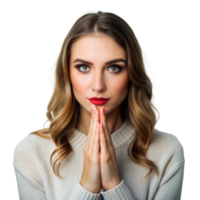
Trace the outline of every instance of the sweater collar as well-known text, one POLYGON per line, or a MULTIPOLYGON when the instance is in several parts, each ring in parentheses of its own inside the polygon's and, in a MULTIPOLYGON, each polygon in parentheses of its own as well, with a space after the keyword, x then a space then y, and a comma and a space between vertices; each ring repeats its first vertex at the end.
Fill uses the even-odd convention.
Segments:
MULTIPOLYGON (((131 122, 127 117, 126 119, 122 126, 111 135, 112 141, 114 145, 115 149, 122 145, 128 141, 130 140, 131 136, 134 136, 135 134, 135 128, 134 128, 132 123, 131 122)), ((84 154, 83 151, 86 144, 87 138, 87 134, 80 132, 78 129, 74 128, 74 129, 68 136, 68 141, 72 147, 73 150, 77 153, 84 158, 84 154)))

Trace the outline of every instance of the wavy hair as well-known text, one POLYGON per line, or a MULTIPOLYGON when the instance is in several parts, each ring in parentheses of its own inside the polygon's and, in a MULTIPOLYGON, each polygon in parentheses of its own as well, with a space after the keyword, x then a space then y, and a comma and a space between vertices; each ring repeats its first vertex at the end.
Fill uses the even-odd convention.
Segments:
POLYGON ((68 135, 72 132, 76 125, 80 111, 80 106, 73 93, 72 87, 69 74, 69 63, 71 52, 71 47, 74 42, 85 35, 100 33, 106 34, 113 38, 117 43, 123 47, 126 52, 127 60, 127 67, 129 79, 128 94, 120 106, 122 119, 124 120, 128 117, 132 123, 136 131, 136 134, 128 149, 128 154, 132 161, 149 168, 149 171, 145 178, 151 174, 153 169, 158 177, 158 169, 155 163, 145 157, 145 155, 151 140, 153 130, 156 123, 156 117, 153 108, 158 111, 151 102, 152 94, 152 84, 145 71, 141 48, 130 26, 120 17, 112 13, 99 11, 96 13, 87 13, 80 17, 74 24, 67 35, 64 41, 58 58, 56 63, 55 78, 55 87, 48 106, 46 115, 48 119, 45 123, 50 120, 50 127, 31 132, 30 134, 35 134, 41 137, 53 140, 57 148, 52 153, 50 159, 50 163, 55 175, 62 178, 59 174, 59 168, 64 159, 72 152, 72 148, 68 141, 68 135), (56 155, 53 161, 52 160, 54 154, 56 155), (129 150, 131 147, 131 156, 129 150))

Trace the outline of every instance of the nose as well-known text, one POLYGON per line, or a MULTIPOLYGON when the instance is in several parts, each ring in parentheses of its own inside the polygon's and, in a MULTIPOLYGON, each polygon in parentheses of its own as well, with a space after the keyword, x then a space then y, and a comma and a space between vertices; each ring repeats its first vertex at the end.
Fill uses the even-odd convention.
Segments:
POLYGON ((94 73, 94 75, 92 79, 92 84, 93 90, 94 90, 98 92, 100 92, 100 91, 105 89, 106 87, 106 81, 108 80, 105 80, 105 75, 104 77, 103 73, 99 72, 95 72, 97 73, 94 73))

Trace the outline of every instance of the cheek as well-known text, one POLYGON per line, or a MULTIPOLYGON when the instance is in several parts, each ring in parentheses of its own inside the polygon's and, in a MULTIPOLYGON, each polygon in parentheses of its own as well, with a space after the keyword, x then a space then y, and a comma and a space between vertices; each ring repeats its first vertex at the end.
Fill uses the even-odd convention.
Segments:
POLYGON ((116 81, 114 81, 116 82, 112 84, 113 91, 115 91, 115 93, 121 95, 127 92, 128 88, 128 82, 129 80, 127 75, 123 75, 125 76, 119 77, 120 78, 116 81))
POLYGON ((81 76, 76 73, 71 72, 73 73, 70 74, 72 86, 74 93, 76 97, 81 97, 82 95, 82 98, 84 93, 85 95, 87 87, 88 84, 85 78, 83 77, 85 76, 81 76))

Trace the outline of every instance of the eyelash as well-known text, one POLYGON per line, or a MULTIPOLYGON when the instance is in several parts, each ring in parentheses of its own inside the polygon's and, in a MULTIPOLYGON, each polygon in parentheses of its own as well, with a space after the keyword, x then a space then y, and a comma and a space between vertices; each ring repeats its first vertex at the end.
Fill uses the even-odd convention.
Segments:
MULTIPOLYGON (((123 67, 116 65, 112 65, 107 68, 116 67, 120 69, 116 72, 112 72, 116 74, 121 72, 123 68, 123 67)), ((76 65, 75 68, 77 68, 80 72, 84 73, 88 72, 86 70, 85 72, 80 70, 80 67, 83 66, 87 66, 89 65, 78 64, 80 65, 76 65)))

